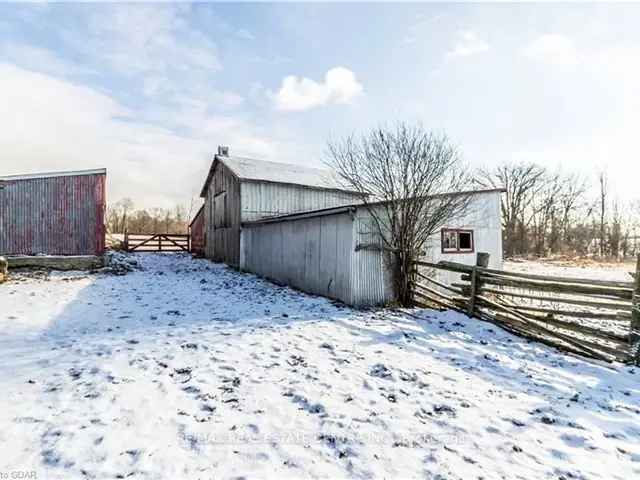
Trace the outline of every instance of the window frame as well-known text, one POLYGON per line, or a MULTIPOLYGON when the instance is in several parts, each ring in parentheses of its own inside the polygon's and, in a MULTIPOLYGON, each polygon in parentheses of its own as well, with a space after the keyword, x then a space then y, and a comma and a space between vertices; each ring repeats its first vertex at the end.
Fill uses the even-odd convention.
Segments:
POLYGON ((441 254, 467 254, 475 252, 475 248, 474 229, 445 228, 441 228, 441 254), (455 233, 457 242, 455 249, 451 248, 445 248, 445 235, 449 233, 455 233), (471 247, 468 249, 460 249, 460 233, 470 234, 471 242, 471 247))

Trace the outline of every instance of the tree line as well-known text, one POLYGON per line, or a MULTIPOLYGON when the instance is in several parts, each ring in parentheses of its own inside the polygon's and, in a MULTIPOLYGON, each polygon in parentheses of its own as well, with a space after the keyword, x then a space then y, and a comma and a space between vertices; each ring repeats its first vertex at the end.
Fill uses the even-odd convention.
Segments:
POLYGON ((616 259, 632 256, 640 252, 640 239, 638 235, 640 211, 640 201, 625 203, 617 198, 611 188, 606 172, 600 172, 592 178, 578 173, 555 172, 535 163, 504 164, 490 169, 481 169, 473 180, 478 186, 488 188, 502 187, 506 190, 502 197, 502 213, 503 247, 505 257, 524 256, 544 257, 557 255, 580 256, 591 256, 616 259))
MULTIPOLYGON (((440 138, 415 127, 400 123, 396 130, 375 130, 359 139, 351 138, 329 145, 329 165, 353 191, 373 193, 376 199, 391 200, 392 211, 386 212, 382 219, 378 210, 371 210, 376 223, 384 224, 387 231, 398 232, 393 248, 407 242, 419 250, 427 237, 436 231, 434 224, 462 209, 463 205, 438 205, 441 209, 432 213, 434 203, 404 203, 399 212, 395 206, 400 198, 423 197, 466 188, 505 188, 502 198, 502 216, 503 250, 505 257, 592 256, 615 259, 630 257, 640 253, 640 201, 622 203, 615 195, 605 171, 591 177, 579 173, 554 171, 535 163, 507 163, 462 175, 458 154, 445 137, 440 138), (417 210, 430 221, 416 223, 417 210)), ((131 199, 126 198, 108 206, 106 216, 106 225, 108 233, 160 233, 181 234, 188 233, 188 226, 197 209, 193 199, 189 206, 177 205, 170 209, 157 208, 137 209, 131 199)))
POLYGON ((184 234, 188 233, 188 227, 192 215, 196 214, 193 201, 189 207, 179 204, 169 209, 158 208, 142 209, 136 209, 133 201, 127 197, 108 206, 105 220, 107 232, 113 234, 134 233, 149 234, 153 233, 184 234))

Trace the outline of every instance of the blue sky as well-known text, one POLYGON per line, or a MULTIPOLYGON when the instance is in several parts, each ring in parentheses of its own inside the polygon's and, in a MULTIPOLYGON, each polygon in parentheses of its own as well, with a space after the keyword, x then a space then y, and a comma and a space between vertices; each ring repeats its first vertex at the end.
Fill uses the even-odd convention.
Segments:
POLYGON ((555 5, 445 4, 178 4, 0 4, 0 174, 107 166, 109 170, 109 201, 129 195, 139 206, 167 206, 196 197, 217 144, 230 144, 232 153, 321 167, 325 141, 395 120, 420 121, 425 127, 448 133, 472 166, 488 166, 507 161, 531 161, 595 177, 598 170, 607 168, 613 187, 623 199, 636 197, 634 187, 640 174, 640 162, 635 143, 640 120, 640 5, 564 4, 555 5))

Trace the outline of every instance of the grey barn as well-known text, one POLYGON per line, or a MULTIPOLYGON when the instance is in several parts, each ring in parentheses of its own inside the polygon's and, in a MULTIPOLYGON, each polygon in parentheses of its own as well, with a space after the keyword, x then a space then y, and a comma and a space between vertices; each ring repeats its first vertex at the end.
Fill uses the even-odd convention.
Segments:
POLYGON ((282 163, 230 156, 227 147, 220 147, 214 158, 201 193, 204 203, 205 256, 215 261, 223 262, 235 267, 240 268, 241 232, 243 223, 286 214, 327 208, 356 203, 358 199, 357 194, 341 188, 329 172, 325 170, 282 163))
MULTIPOLYGON (((388 303, 396 299, 392 281, 392 260, 383 247, 381 238, 374 227, 368 208, 364 206, 360 195, 339 187, 329 171, 294 165, 229 156, 226 148, 221 147, 214 158, 201 194, 204 199, 205 256, 209 258, 307 292, 337 299, 354 306, 368 306, 388 303)), ((472 202, 466 214, 441 229, 429 242, 427 259, 434 261, 449 260, 474 264, 476 251, 490 252, 491 268, 502 268, 500 208, 501 188, 470 192, 454 192, 450 194, 471 194, 472 202)), ((448 283, 456 278, 441 278, 448 283)))

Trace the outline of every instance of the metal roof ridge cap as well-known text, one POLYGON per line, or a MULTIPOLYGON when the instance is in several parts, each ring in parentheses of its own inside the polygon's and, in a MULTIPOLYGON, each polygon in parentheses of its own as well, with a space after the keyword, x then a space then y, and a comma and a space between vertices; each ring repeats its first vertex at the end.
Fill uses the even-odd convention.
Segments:
POLYGON ((108 170, 105 168, 101 168, 95 169, 69 171, 47 172, 29 174, 21 174, 0 176, 0 180, 23 180, 45 178, 49 178, 73 176, 95 175, 106 174, 108 170))
POLYGON ((290 221, 301 219, 332 215, 348 212, 355 212, 359 206, 353 205, 348 205, 346 206, 333 207, 325 209, 306 211, 287 214, 278 216, 268 217, 262 219, 242 222, 242 225, 250 226, 254 225, 290 221))

